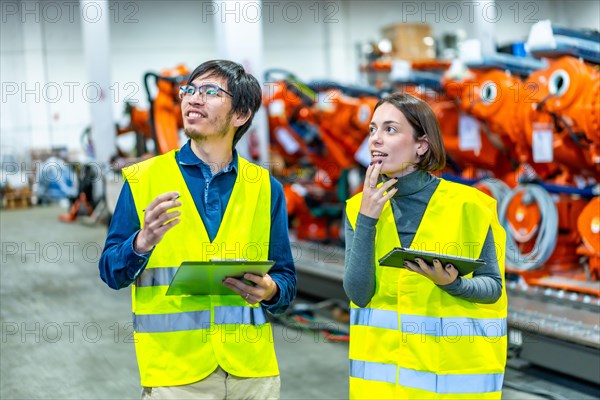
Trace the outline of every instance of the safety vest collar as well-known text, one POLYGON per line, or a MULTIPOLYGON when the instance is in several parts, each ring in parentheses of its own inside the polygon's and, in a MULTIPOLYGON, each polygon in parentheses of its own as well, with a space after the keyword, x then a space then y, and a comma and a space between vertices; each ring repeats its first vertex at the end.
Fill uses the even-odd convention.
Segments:
POLYGON ((221 223, 215 238, 211 241, 194 201, 176 161, 176 150, 124 169, 124 175, 130 185, 140 221, 143 226, 144 216, 142 209, 159 194, 169 191, 180 191, 180 223, 176 225, 154 250, 141 280, 142 285, 153 280, 157 283, 166 281, 173 270, 145 273, 155 267, 176 266, 187 260, 208 260, 214 258, 245 258, 249 260, 263 260, 268 258, 268 248, 270 225, 270 180, 268 171, 238 156, 238 164, 236 180, 221 223), (171 248, 179 248, 178 252, 174 254, 171 248))

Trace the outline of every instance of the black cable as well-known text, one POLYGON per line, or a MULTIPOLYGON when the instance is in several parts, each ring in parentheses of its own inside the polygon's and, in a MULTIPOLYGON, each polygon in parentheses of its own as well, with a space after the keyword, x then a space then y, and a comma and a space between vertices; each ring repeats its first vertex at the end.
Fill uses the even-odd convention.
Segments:
POLYGON ((329 299, 314 304, 296 303, 283 313, 279 315, 272 315, 268 316, 275 322, 284 326, 296 329, 307 330, 313 332, 318 332, 326 334, 326 340, 331 334, 335 340, 335 336, 349 336, 349 331, 340 328, 340 325, 347 325, 338 321, 333 322, 317 321, 310 321, 311 317, 306 318, 315 311, 329 308, 338 307, 348 311, 348 304, 339 299, 329 299), (309 321, 304 323, 291 319, 297 315, 309 321), (333 325, 335 329, 331 329, 333 325))
POLYGON ((553 113, 551 113, 554 119, 555 119, 555 123, 556 125, 559 120, 562 124, 567 130, 570 136, 575 143, 578 147, 584 147, 584 145, 581 140, 581 135, 577 135, 572 129, 572 128, 563 117, 553 113))
POLYGON ((554 95, 550 93, 548 95, 544 97, 536 107, 536 111, 538 112, 542 112, 543 107, 544 107, 546 102, 551 98, 555 96, 554 95))
POLYGON ((332 306, 336 306, 345 310, 348 310, 348 303, 338 299, 328 299, 313 304, 295 303, 287 310, 281 315, 294 315, 300 312, 310 312, 318 310, 327 308, 332 306))
POLYGON ((574 143, 579 147, 584 147, 584 145, 581 141, 580 137, 572 130, 571 126, 567 123, 563 117, 555 113, 548 110, 544 110, 545 105, 548 100, 556 95, 550 93, 544 97, 536 107, 536 111, 539 112, 545 111, 552 116, 557 132, 563 131, 559 123, 560 122, 567 130, 574 143))

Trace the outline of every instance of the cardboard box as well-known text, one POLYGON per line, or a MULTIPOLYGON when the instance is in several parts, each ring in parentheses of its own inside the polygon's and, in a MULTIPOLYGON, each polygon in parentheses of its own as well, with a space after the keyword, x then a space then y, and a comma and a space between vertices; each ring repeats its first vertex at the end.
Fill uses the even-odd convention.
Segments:
POLYGON ((403 23, 399 23, 383 28, 382 32, 382 36, 390 40, 392 44, 391 58, 395 59, 411 61, 415 61, 430 60, 435 58, 435 47, 433 39, 431 27, 427 24, 403 23))

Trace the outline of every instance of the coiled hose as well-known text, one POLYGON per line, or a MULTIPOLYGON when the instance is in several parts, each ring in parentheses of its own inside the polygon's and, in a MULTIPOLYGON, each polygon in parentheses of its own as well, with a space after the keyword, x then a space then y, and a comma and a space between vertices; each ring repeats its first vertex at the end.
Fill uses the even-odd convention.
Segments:
POLYGON ((482 186, 486 188, 490 191, 491 195, 497 201, 498 209, 502 203, 504 199, 511 190, 509 186, 501 180, 493 178, 484 178, 477 182, 477 186, 482 186))
POLYGON ((555 248, 558 236, 558 212, 555 204, 551 196, 545 189, 538 185, 534 184, 522 184, 509 192, 504 198, 500 206, 499 213, 500 222, 506 231, 507 235, 507 246, 506 265, 521 271, 533 270, 539 268, 548 260, 555 248), (523 192, 523 203, 528 204, 532 201, 536 202, 540 210, 541 220, 537 232, 537 237, 532 250, 528 253, 522 253, 519 248, 515 240, 517 233, 512 225, 509 221, 507 214, 508 207, 511 202, 519 192, 523 192))

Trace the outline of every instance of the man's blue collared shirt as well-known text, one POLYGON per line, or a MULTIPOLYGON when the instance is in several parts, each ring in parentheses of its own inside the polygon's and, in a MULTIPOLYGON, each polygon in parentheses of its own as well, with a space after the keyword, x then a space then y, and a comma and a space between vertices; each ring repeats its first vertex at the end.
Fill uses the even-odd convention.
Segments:
MULTIPOLYGON (((134 252, 133 243, 137 234, 140 230, 140 223, 129 184, 125 182, 120 194, 110 225, 104 249, 99 262, 100 276, 112 289, 119 289, 129 286, 144 269, 152 252, 141 254, 134 252)), ((235 150, 232 162, 213 176, 211 168, 194 154, 188 141, 175 156, 183 176, 204 224, 211 241, 215 238, 231 195, 238 171, 238 156, 235 150)), ((289 241, 287 213, 282 185, 271 176, 271 224, 269 256, 275 263, 269 274, 279 287, 278 294, 269 302, 262 303, 270 313, 279 313, 284 311, 295 297, 296 291, 296 275, 289 241)))

